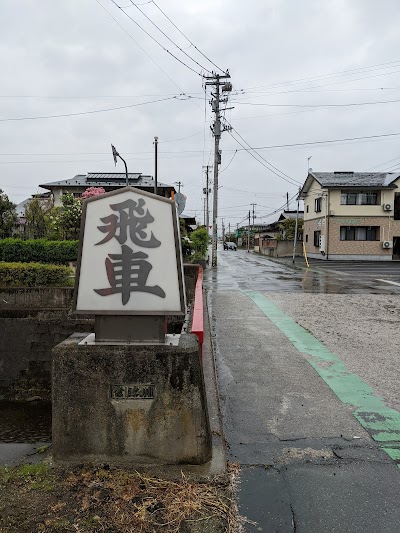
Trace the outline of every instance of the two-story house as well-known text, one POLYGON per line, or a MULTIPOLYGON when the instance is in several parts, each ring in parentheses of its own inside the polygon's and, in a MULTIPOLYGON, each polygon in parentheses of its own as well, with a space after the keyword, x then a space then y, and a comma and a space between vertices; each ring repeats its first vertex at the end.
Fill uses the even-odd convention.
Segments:
POLYGON ((315 172, 310 170, 300 194, 304 202, 304 241, 308 257, 329 260, 385 260, 400 259, 400 173, 334 172, 315 172))

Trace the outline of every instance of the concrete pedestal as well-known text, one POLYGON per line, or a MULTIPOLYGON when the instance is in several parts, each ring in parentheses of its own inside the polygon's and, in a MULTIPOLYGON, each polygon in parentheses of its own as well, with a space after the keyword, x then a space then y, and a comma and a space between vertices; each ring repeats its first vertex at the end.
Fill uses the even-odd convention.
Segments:
POLYGON ((192 334, 181 334, 178 346, 158 345, 145 346, 125 345, 78 345, 86 334, 74 334, 53 349, 53 456, 55 461, 61 463, 104 462, 129 465, 158 464, 204 464, 211 459, 211 441, 198 339, 192 334))

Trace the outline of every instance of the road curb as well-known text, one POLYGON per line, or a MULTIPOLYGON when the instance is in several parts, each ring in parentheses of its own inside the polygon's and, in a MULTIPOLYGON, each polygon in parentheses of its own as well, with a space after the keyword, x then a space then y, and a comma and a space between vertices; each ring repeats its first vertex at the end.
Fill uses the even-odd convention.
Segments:
POLYGON ((219 401, 219 396, 217 379, 215 361, 215 356, 212 344, 208 308, 207 296, 204 289, 203 295, 204 309, 203 307, 204 325, 203 360, 203 369, 207 403, 208 415, 212 439, 212 457, 209 468, 209 474, 214 476, 222 474, 226 472, 226 450, 219 401))

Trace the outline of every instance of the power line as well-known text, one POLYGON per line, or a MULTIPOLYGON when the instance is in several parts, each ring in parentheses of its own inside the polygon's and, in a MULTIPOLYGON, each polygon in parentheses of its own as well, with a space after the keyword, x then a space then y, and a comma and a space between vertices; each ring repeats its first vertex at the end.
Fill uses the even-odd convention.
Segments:
POLYGON ((236 150, 233 155, 231 159, 227 165, 226 165, 224 169, 222 169, 219 173, 220 176, 221 174, 221 173, 225 171, 230 165, 237 154, 238 151, 236 150))
POLYGON ((279 104, 261 103, 245 102, 236 100, 232 100, 233 103, 241 105, 261 106, 272 107, 284 107, 307 108, 321 108, 330 107, 334 108, 341 107, 362 106, 367 105, 376 105, 381 104, 396 103, 400 102, 400 99, 396 99, 394 100, 381 101, 367 102, 351 103, 341 104, 279 104))
POLYGON ((167 49, 154 37, 138 23, 120 6, 114 1, 116 0, 111 0, 112 3, 119 9, 137 26, 147 35, 155 42, 166 52, 170 55, 180 63, 196 74, 200 76, 202 75, 176 56, 170 51, 167 49))
POLYGON ((348 142, 358 140, 368 140, 380 138, 386 138, 400 135, 400 131, 396 133, 385 134, 365 136, 347 138, 318 141, 298 143, 285 144, 279 145, 261 146, 256 148, 258 150, 265 149, 282 148, 289 147, 304 146, 324 144, 340 142, 348 142))
POLYGON ((262 161, 253 154, 253 149, 246 148, 239 140, 235 138, 231 132, 230 133, 234 140, 246 151, 258 162, 268 170, 274 174, 278 177, 289 183, 294 184, 294 183, 283 177, 273 170, 262 161))
POLYGON ((116 107, 97 110, 86 111, 73 113, 69 113, 54 115, 47 115, 31 117, 16 117, 0 119, 0 122, 15 121, 36 120, 76 116, 91 114, 107 112, 118 110, 131 108, 150 104, 155 103, 162 102, 179 98, 175 97, 171 97, 169 98, 160 99, 147 102, 116 107))
MULTIPOLYGON (((95 0, 103 9, 118 25, 128 36, 149 58, 163 73, 181 92, 182 94, 186 94, 185 93, 184 89, 179 86, 173 79, 148 53, 134 38, 124 27, 99 1, 100 0, 95 0)), ((200 109, 196 102, 193 101, 193 104, 200 109)))
MULTIPOLYGON (((396 74, 400 72, 400 70, 394 70, 396 71, 382 73, 373 75, 360 77, 347 80, 342 80, 323 84, 310 87, 307 87, 307 89, 317 88, 324 87, 341 84, 350 83, 357 81, 374 78, 384 76, 390 76, 394 74, 396 74)), ((284 91, 279 94, 283 94, 290 91, 284 91)), ((275 93, 278 94, 280 93, 275 93)))
MULTIPOLYGON (((261 215, 257 218, 266 218, 275 214, 283 209, 284 209, 287 204, 287 202, 285 202, 282 206, 269 213, 265 215, 261 215)), ((298 193, 297 191, 289 200, 289 203, 295 198, 297 197, 298 193)))
POLYGON ((131 0, 130 0, 132 5, 137 8, 148 21, 177 48, 187 57, 201 68, 211 74, 211 71, 202 65, 194 59, 188 54, 178 45, 156 24, 154 22, 140 7, 131 0))
MULTIPOLYGON (((251 146, 239 133, 236 129, 231 126, 232 129, 247 145, 252 152, 249 153, 265 167, 273 173, 282 179, 292 184, 301 184, 297 180, 286 174, 266 160, 262 155, 257 153, 255 149, 251 147, 251 146), (267 166, 260 161, 254 157, 253 152, 255 152, 259 158, 269 166, 267 166)), ((230 132, 233 138, 244 148, 243 144, 242 144, 233 136, 232 132, 230 132)))
POLYGON ((140 98, 157 97, 180 96, 197 95, 202 93, 186 93, 182 90, 180 94, 173 93, 159 94, 130 95, 45 95, 0 95, 0 98, 8 99, 18 99, 22 98, 31 99, 97 99, 120 98, 124 99, 129 98, 140 98))
MULTIPOLYGON (((286 144, 262 146, 247 148, 242 145, 242 148, 224 150, 225 152, 229 152, 259 150, 291 147, 304 146, 342 142, 348 142, 360 140, 369 140, 399 136, 400 132, 396 132, 394 133, 384 134, 365 136, 346 138, 333 139, 320 141, 313 141, 307 142, 286 144)), ((30 156, 35 155, 103 155, 109 152, 86 152, 84 153, 5 153, 0 153, 0 155, 21 156, 26 155, 30 156)), ((182 153, 202 154, 204 150, 182 150, 178 151, 168 151, 158 152, 161 154, 184 154, 182 153)), ((125 152, 127 155, 154 154, 150 151, 140 151, 138 152, 125 152)), ((239 141, 235 140, 240 144, 239 141)))
MULTIPOLYGON (((357 87, 359 88, 331 89, 327 89, 319 88, 326 86, 324 85, 318 86, 303 88, 295 89, 284 91, 255 91, 247 90, 235 91, 234 96, 250 95, 254 94, 254 96, 249 96, 249 98, 258 98, 262 96, 280 95, 284 94, 301 93, 316 93, 337 92, 378 91, 399 91, 400 87, 385 87, 365 88, 357 87)), ((355 80, 347 80, 346 83, 350 81, 357 81, 355 80)))
POLYGON ((167 19, 181 34, 202 56, 218 69, 223 73, 225 72, 224 70, 219 67, 200 50, 187 36, 183 33, 157 4, 154 0, 152 0, 152 2, 157 8, 167 19))
MULTIPOLYGON (((290 180, 294 181, 298 184, 300 184, 299 182, 276 167, 271 163, 264 158, 261 154, 256 154, 264 161, 275 170, 290 180)), ((232 127, 233 131, 243 140, 248 147, 254 151, 255 151, 255 149, 251 147, 249 143, 242 137, 236 129, 232 127)))
POLYGON ((150 60, 155 64, 172 83, 184 94, 184 91, 171 77, 150 55, 134 38, 106 8, 101 4, 99 0, 95 0, 100 6, 118 25, 128 36, 136 45, 137 47, 141 49, 143 53, 145 53, 150 60))
POLYGON ((366 71, 381 70, 389 68, 394 68, 388 65, 398 65, 400 62, 400 60, 396 60, 390 62, 382 63, 370 66, 360 67, 353 69, 346 70, 342 71, 310 77, 297 79, 265 85, 257 86, 250 87, 250 89, 259 88, 278 87, 276 86, 289 85, 299 83, 303 83, 307 81, 312 81, 317 80, 323 78, 336 77, 346 75, 351 75, 352 73, 356 73, 360 71, 366 71))

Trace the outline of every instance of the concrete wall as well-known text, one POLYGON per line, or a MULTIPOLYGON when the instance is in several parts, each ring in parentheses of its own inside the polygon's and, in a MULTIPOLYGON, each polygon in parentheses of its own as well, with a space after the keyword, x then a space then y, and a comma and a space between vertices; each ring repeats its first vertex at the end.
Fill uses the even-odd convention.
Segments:
MULTIPOLYGON (((51 371, 52 349, 75 332, 94 332, 94 320, 90 317, 72 315, 70 311, 73 297, 73 288, 42 288, 0 288, 0 399, 25 399, 37 396, 44 399, 51 399, 51 371)), ((193 299, 198 270, 198 265, 184 265, 186 291, 188 305, 193 299)), ((178 333, 182 325, 182 317, 169 317, 169 329, 171 333, 178 333)))
MULTIPOLYGON (((263 241, 263 246, 260 251, 261 254, 272 257, 289 257, 293 255, 293 251, 294 241, 282 241, 272 240, 270 241, 263 241)), ((302 242, 298 241, 296 245, 296 255, 298 256, 302 255, 302 242)))

